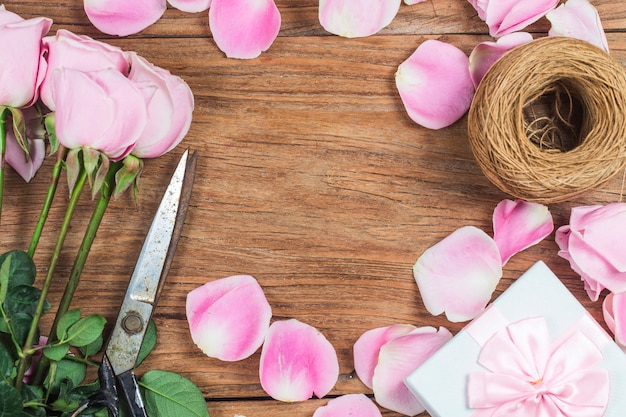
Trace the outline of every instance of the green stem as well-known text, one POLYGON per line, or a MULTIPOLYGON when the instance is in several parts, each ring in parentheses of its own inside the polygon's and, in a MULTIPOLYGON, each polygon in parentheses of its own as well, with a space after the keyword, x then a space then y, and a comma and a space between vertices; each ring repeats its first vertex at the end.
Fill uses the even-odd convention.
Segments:
POLYGON ((32 237, 30 245, 28 250, 28 254, 33 257, 43 230, 46 220, 54 198, 64 164, 65 159, 67 152, 67 148, 61 148, 57 155, 57 160, 54 166, 51 179, 43 206, 40 214, 39 219, 32 237))
POLYGON ((37 332, 39 323, 46 303, 46 299, 52 280, 54 270, 59 259, 66 235, 69 229, 72 217, 87 179, 87 174, 85 170, 81 168, 80 174, 72 192, 61 228, 47 274, 41 289, 41 293, 39 300, 27 338, 23 348, 15 384, 15 387, 20 391, 23 384, 23 376, 27 369, 31 357, 26 353, 32 348, 35 336, 37 332))
MULTIPOLYGON (((115 187, 115 173, 124 166, 122 162, 117 162, 112 164, 106 176, 97 202, 86 230, 80 247, 74 262, 63 296, 61 300, 50 331, 48 342, 51 343, 57 340, 56 331, 59 322, 61 318, 69 309, 87 258, 96 235, 115 187)), ((34 378, 35 384, 43 380, 45 373, 49 366, 49 361, 44 357, 40 362, 34 378)))
POLYGON ((6 107, 1 107, 0 110, 0 224, 1 222, 2 209, 3 201, 3 196, 5 177, 5 163, 6 137, 6 117, 7 111, 6 107))
POLYGON ((49 337, 51 341, 56 341, 56 330, 59 320, 69 309, 73 297, 79 282, 85 263, 98 229, 100 225, 115 187, 115 174, 123 164, 114 162, 107 173, 97 202, 84 235, 82 242, 76 257, 62 298, 59 305, 50 333, 49 337))

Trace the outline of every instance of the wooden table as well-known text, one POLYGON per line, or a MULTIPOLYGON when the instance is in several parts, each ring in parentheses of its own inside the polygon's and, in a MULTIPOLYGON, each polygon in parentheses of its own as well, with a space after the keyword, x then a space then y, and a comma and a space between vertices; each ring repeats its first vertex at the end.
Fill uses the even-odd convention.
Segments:
MULTIPOLYGON (((206 357, 191 341, 185 316, 185 294, 203 283, 233 274, 251 274, 259 280, 273 309, 274 320, 295 318, 318 328, 337 349, 341 375, 329 397, 350 393, 372 393, 354 376, 351 346, 365 330, 396 323, 443 326, 456 333, 462 326, 426 312, 412 275, 412 265, 423 251, 463 225, 474 225, 492 234, 491 216, 496 203, 508 197, 488 182, 473 159, 466 135, 466 117, 450 127, 437 131, 421 128, 408 118, 395 87, 395 69, 426 39, 441 39, 469 53, 477 42, 490 39, 472 7, 466 0, 430 0, 414 6, 402 5, 396 19, 378 35, 360 39, 345 39, 325 33, 318 21, 317 0, 277 0, 283 23, 278 39, 258 60, 226 59, 212 41, 206 13, 188 14, 169 8, 161 20, 138 35, 120 39, 104 36, 89 24, 79 0, 4 1, 7 9, 26 17, 45 15, 54 19, 53 32, 62 27, 134 51, 186 80, 195 94, 196 105, 191 130, 181 146, 162 158, 147 161, 136 205, 129 193, 111 203, 90 255, 74 303, 84 314, 99 313, 112 320, 116 313, 143 239, 166 183, 184 146, 200 151, 198 176, 182 240, 155 315, 160 334, 157 348, 137 372, 159 369, 181 373, 195 382, 204 394, 212 417, 310 416, 327 398, 288 404, 270 399, 261 388, 258 375, 259 352, 240 362, 228 363, 206 357)), ((53 162, 50 158, 30 185, 26 185, 10 170, 8 174, 0 237, 1 249, 26 248, 38 214, 53 162)), ((590 303, 577 276, 558 255, 553 235, 540 244, 514 257, 506 266, 496 296, 537 260, 545 261, 598 320, 602 320, 600 303, 590 303)), ((613 56, 626 66, 626 6, 619 0, 594 0, 603 22, 613 56)), ((58 301, 94 201, 86 195, 79 205, 49 299, 53 306, 58 301)), ((622 174, 600 189, 565 203, 549 205, 557 227, 567 223, 572 206, 613 202, 621 199, 622 174)), ((35 259, 43 277, 52 249, 54 232, 59 229, 67 187, 63 184, 35 259)), ((545 19, 529 27, 536 37, 543 36, 549 27, 545 19)), ((399 415, 383 409, 384 417, 399 415)))

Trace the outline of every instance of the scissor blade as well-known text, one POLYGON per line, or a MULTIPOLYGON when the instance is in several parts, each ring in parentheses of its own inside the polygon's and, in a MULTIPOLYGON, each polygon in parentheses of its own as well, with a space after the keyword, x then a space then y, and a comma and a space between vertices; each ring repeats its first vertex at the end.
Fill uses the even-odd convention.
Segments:
POLYGON ((121 307, 117 320, 106 349, 106 354, 116 375, 129 371, 134 367, 153 308, 156 303, 161 286, 171 262, 189 201, 196 160, 195 152, 190 158, 187 150, 182 156, 161 201, 146 237, 121 307))

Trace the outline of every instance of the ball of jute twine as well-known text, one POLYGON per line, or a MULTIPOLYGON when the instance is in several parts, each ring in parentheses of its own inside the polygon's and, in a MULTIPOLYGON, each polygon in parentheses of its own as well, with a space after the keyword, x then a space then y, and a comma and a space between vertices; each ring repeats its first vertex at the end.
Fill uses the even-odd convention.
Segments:
POLYGON ((539 39, 509 51, 491 67, 479 85, 468 114, 468 134, 473 153, 482 170, 491 182, 503 191, 517 198, 544 203, 564 201, 602 184, 626 167, 626 73, 622 66, 607 53, 583 41, 567 38, 548 37, 539 39))

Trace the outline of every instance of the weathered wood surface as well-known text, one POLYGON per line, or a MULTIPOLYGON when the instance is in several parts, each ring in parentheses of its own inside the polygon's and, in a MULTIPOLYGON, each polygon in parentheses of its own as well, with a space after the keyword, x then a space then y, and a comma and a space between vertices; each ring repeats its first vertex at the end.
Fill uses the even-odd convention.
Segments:
MULTIPOLYGON (((378 35, 362 39, 346 39, 326 34, 317 20, 316 0, 277 0, 283 21, 279 38, 261 58, 245 61, 225 58, 211 40, 206 13, 190 14, 170 9, 159 22, 137 35, 121 39, 104 36, 90 26, 79 0, 5 1, 6 8, 27 17, 45 15, 54 19, 53 31, 63 28, 98 38, 139 54, 185 79, 195 93, 196 105, 192 127, 182 146, 167 156, 146 163, 137 206, 129 194, 111 203, 89 258, 74 304, 85 312, 114 317, 156 205, 183 146, 200 151, 199 170, 189 215, 173 266, 155 314, 160 333, 158 347, 137 373, 156 368, 178 372, 193 380, 205 394, 212 417, 310 416, 326 399, 287 404, 268 399, 258 380, 259 352, 243 362, 227 363, 205 357, 191 342, 185 317, 186 292, 208 281, 235 274, 251 274, 260 281, 273 308, 274 319, 295 318, 317 327, 333 343, 339 356, 341 376, 331 396, 368 391, 353 374, 352 349, 355 340, 367 329, 397 323, 446 327, 455 333, 463 326, 426 313, 410 271, 419 254, 462 225, 473 225, 492 233, 491 216, 496 203, 507 197, 487 181, 474 161, 467 140, 465 118, 445 130, 433 131, 416 126, 407 116, 395 88, 394 72, 425 38, 445 39, 469 53, 477 42, 489 39, 485 27, 466 0, 431 0, 410 7, 403 4, 395 21, 378 35)), ((41 204, 53 160, 48 162, 30 185, 24 185, 13 172, 8 173, 0 237, 1 250, 26 247, 41 204)), ((598 320, 602 320, 600 303, 590 303, 575 272, 559 257, 553 235, 540 244, 514 257, 506 266, 496 296, 538 259, 546 262, 598 320)), ((621 1, 594 0, 604 23, 613 56, 626 66, 626 7, 621 1)), ((59 298, 93 204, 86 196, 73 223, 49 301, 54 305, 59 298)), ((603 187, 567 203, 549 205, 557 226, 567 224, 571 206, 613 202, 622 199, 622 174, 603 187)), ((63 184, 36 257, 42 274, 52 250, 54 232, 59 229, 67 188, 63 184)), ((549 26, 543 20, 530 28, 541 37, 549 26)), ((398 414, 383 410, 384 417, 398 414)))

